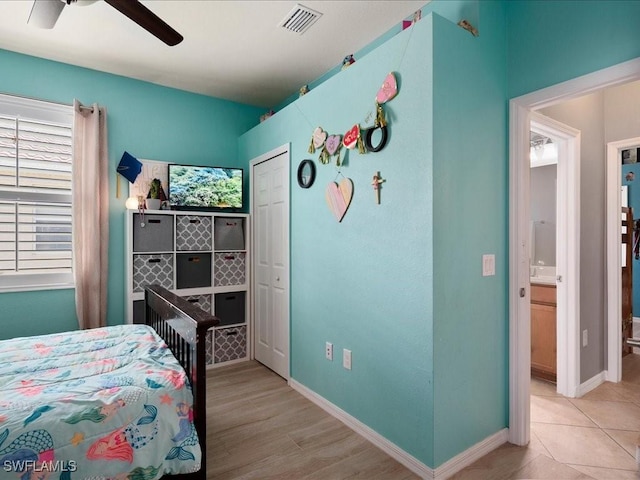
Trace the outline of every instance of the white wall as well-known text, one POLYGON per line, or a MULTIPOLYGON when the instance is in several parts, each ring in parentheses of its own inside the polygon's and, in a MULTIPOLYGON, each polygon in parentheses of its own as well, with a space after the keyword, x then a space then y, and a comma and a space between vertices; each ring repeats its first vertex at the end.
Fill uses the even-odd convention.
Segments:
POLYGON ((640 81, 639 81, 608 89, 604 92, 604 115, 605 141, 606 143, 640 136, 640 81))
POLYGON ((606 272, 605 227, 606 218, 605 203, 605 182, 604 93, 602 91, 575 99, 544 109, 543 114, 577 129, 581 130, 581 222, 580 233, 581 237, 580 250, 580 330, 588 329, 589 344, 581 349, 580 356, 581 369, 580 381, 584 382, 602 371, 605 367, 606 341, 606 296, 606 272))

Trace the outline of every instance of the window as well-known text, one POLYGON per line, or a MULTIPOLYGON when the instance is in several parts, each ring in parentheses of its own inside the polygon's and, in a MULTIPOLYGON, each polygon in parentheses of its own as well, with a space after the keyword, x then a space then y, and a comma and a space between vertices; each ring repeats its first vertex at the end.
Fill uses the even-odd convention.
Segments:
POLYGON ((73 286, 72 253, 72 134, 73 112, 72 107, 0 94, 0 291, 32 290, 54 288, 68 288, 73 286))

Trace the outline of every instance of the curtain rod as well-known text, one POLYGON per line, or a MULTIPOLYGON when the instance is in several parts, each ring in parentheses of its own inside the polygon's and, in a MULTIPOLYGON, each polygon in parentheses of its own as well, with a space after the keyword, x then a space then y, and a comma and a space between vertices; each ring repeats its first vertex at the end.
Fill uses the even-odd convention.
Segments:
MULTIPOLYGON (((39 98, 11 93, 0 92, 0 94, 5 95, 12 97, 23 98, 28 100, 32 100, 42 102, 69 107, 73 107, 73 103, 70 104, 66 103, 49 100, 44 100, 39 98)), ((90 110, 92 114, 94 110, 93 106, 85 106, 81 104, 79 106, 80 110, 90 110)))

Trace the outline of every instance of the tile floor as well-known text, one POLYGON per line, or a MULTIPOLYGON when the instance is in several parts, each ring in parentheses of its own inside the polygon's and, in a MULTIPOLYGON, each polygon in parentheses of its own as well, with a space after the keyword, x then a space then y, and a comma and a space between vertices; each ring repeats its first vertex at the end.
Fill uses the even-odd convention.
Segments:
POLYGON ((523 447, 505 444, 452 477, 456 480, 546 479, 553 480, 586 480, 590 479, 609 480, 640 479, 640 474, 636 460, 636 446, 640 444, 640 355, 629 355, 623 358, 623 381, 617 384, 607 382, 578 399, 565 398, 555 393, 555 385, 535 380, 531 384, 531 440, 529 446, 523 447))

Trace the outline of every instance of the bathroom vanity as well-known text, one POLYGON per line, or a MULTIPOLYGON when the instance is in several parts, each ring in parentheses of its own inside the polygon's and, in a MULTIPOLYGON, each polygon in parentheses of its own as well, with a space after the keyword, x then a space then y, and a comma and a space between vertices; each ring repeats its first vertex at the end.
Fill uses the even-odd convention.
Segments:
POLYGON ((545 380, 556 382, 557 363, 556 338, 556 313, 557 307, 555 283, 533 283, 537 280, 532 277, 531 290, 531 375, 545 380))

